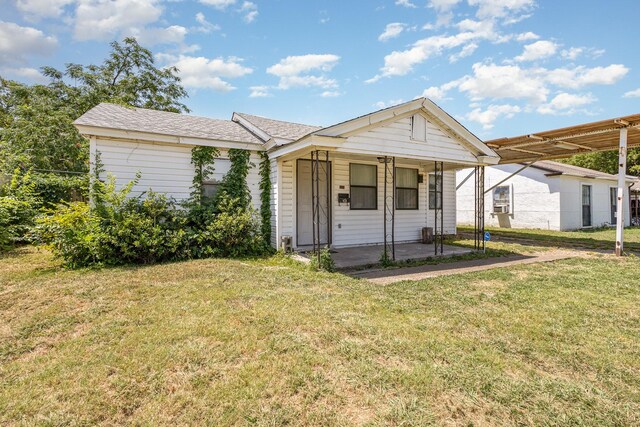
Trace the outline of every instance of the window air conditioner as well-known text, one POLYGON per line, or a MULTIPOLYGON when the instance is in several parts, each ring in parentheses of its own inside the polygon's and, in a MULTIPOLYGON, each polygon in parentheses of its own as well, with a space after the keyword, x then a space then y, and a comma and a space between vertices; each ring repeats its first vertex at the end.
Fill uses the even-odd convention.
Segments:
POLYGON ((509 206, 505 205, 496 205, 498 206, 494 206, 494 213, 499 214, 508 214, 509 212, 509 206))

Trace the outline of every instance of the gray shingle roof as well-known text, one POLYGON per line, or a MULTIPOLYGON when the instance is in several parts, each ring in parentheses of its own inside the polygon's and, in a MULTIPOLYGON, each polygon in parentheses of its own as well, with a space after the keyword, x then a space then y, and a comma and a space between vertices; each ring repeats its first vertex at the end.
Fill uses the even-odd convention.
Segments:
POLYGON ((283 121, 270 119, 243 113, 234 113, 236 114, 254 125, 273 138, 280 138, 290 140, 296 140, 320 129, 321 127, 283 121))
POLYGON ((617 176, 606 173, 590 169, 548 160, 542 160, 534 163, 532 167, 546 170, 554 174, 559 174, 582 177, 591 178, 616 179, 617 176))
POLYGON ((139 108, 130 108, 114 104, 102 103, 87 112, 75 121, 74 124, 122 130, 155 133, 166 135, 220 140, 246 143, 261 144, 260 140, 239 124, 229 120, 224 120, 139 108))

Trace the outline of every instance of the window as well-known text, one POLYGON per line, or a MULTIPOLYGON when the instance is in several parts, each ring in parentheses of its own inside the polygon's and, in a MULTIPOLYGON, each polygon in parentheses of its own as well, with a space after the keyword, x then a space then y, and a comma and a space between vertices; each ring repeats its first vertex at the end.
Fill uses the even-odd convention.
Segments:
POLYGON ((401 210, 414 210, 418 209, 418 169, 396 168, 396 209, 401 210))
POLYGON ((440 176, 436 176, 433 172, 429 176, 429 209, 442 209, 442 195, 443 189, 442 180, 440 176), (438 196, 436 199, 436 190, 437 189, 438 196))
POLYGON ((377 165, 372 165, 358 164, 350 163, 350 210, 377 210, 377 165))
POLYGON ((493 196, 493 208, 494 213, 510 213, 510 186, 499 186, 494 189, 493 196))
POLYGON ((220 183, 216 181, 203 181, 202 185, 204 198, 210 198, 214 196, 217 192, 219 188, 220 183))
POLYGON ((411 117, 411 139, 417 141, 426 141, 426 120, 421 114, 416 114, 411 117))
POLYGON ((582 185, 582 227, 591 227, 592 225, 591 200, 592 196, 592 189, 591 185, 582 185))

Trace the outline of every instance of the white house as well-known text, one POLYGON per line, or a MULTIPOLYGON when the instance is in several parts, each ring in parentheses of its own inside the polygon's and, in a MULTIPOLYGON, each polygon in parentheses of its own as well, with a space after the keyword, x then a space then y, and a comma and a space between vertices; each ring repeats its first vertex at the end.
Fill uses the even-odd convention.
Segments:
POLYGON ((227 149, 234 148, 250 150, 253 165, 247 178, 254 206, 260 205, 258 152, 266 151, 271 163, 272 243, 277 246, 283 236, 291 236, 293 248, 303 248, 315 244, 330 244, 335 248, 382 243, 391 235, 394 242, 419 241, 423 227, 431 227, 449 234, 456 232, 456 171, 464 168, 497 164, 499 156, 459 123, 428 99, 422 98, 323 128, 274 120, 235 112, 230 120, 221 120, 100 103, 77 120, 75 124, 81 134, 90 139, 91 159, 99 151, 104 171, 115 176, 119 186, 129 181, 140 171, 141 179, 133 192, 138 194, 150 188, 180 200, 189 196, 194 170, 191 160, 191 149, 195 146, 215 146, 221 150, 220 159, 216 159, 213 186, 228 169, 227 149))
MULTIPOLYGON (((513 164, 499 165, 485 168, 485 187, 488 191, 485 195, 485 226, 512 228, 524 228, 558 230, 571 230, 616 224, 617 185, 617 176, 579 167, 551 161, 538 161, 510 178, 508 177, 523 168, 523 164, 513 164)), ((457 200, 458 224, 474 224, 474 186, 471 180, 463 181, 473 171, 469 170, 460 170, 457 174, 458 189, 457 200)), ((629 199, 625 197, 625 225, 630 225, 629 208, 629 199)))

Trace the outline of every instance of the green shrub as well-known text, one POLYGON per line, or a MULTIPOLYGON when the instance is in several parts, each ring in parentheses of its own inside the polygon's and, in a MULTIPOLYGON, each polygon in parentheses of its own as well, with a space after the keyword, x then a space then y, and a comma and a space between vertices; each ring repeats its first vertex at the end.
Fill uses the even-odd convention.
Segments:
POLYGON ((31 176, 34 191, 41 200, 44 207, 50 208, 61 202, 65 202, 82 201, 88 199, 88 194, 89 178, 88 174, 76 175, 62 175, 33 173, 31 176))
POLYGON ((260 222, 255 211, 241 206, 241 201, 224 196, 218 199, 216 213, 211 216, 211 221, 207 223, 201 232, 196 235, 195 258, 204 250, 203 256, 237 257, 264 254, 269 248, 262 238, 260 230, 260 222))
POLYGON ((34 224, 34 220, 42 206, 42 202, 36 193, 34 183, 29 173, 24 174, 16 170, 13 176, 10 183, 2 189, 2 195, 0 195, 0 249, 5 250, 10 248, 17 243, 25 243, 28 239, 28 234, 34 224))
POLYGON ((75 203, 59 205, 51 215, 43 215, 37 219, 37 225, 34 230, 35 242, 46 245, 58 256, 65 260, 66 264, 73 268, 99 264, 103 261, 101 256, 100 245, 101 235, 99 218, 94 213, 88 204, 83 202, 75 202, 75 203))
POLYGON ((244 208, 236 198, 220 197, 217 204, 204 204, 188 203, 182 206, 162 195, 150 192, 138 197, 130 197, 130 193, 138 178, 121 189, 116 191, 115 179, 111 178, 105 183, 97 182, 93 184, 96 196, 92 205, 80 202, 63 204, 46 216, 39 218, 35 233, 38 242, 46 245, 70 267, 98 265, 145 264, 213 256, 234 257, 263 254, 270 249, 265 243, 260 232, 260 224, 256 212, 249 208, 244 208))
POLYGON ((14 244, 24 242, 27 234, 33 224, 33 220, 35 216, 35 210, 29 202, 18 199, 14 197, 0 196, 0 250, 6 250, 14 246, 14 244))
POLYGON ((335 263, 333 259, 329 248, 323 248, 320 252, 319 261, 316 253, 312 256, 310 265, 312 269, 317 271, 322 270, 329 272, 334 272, 336 268, 335 263))

